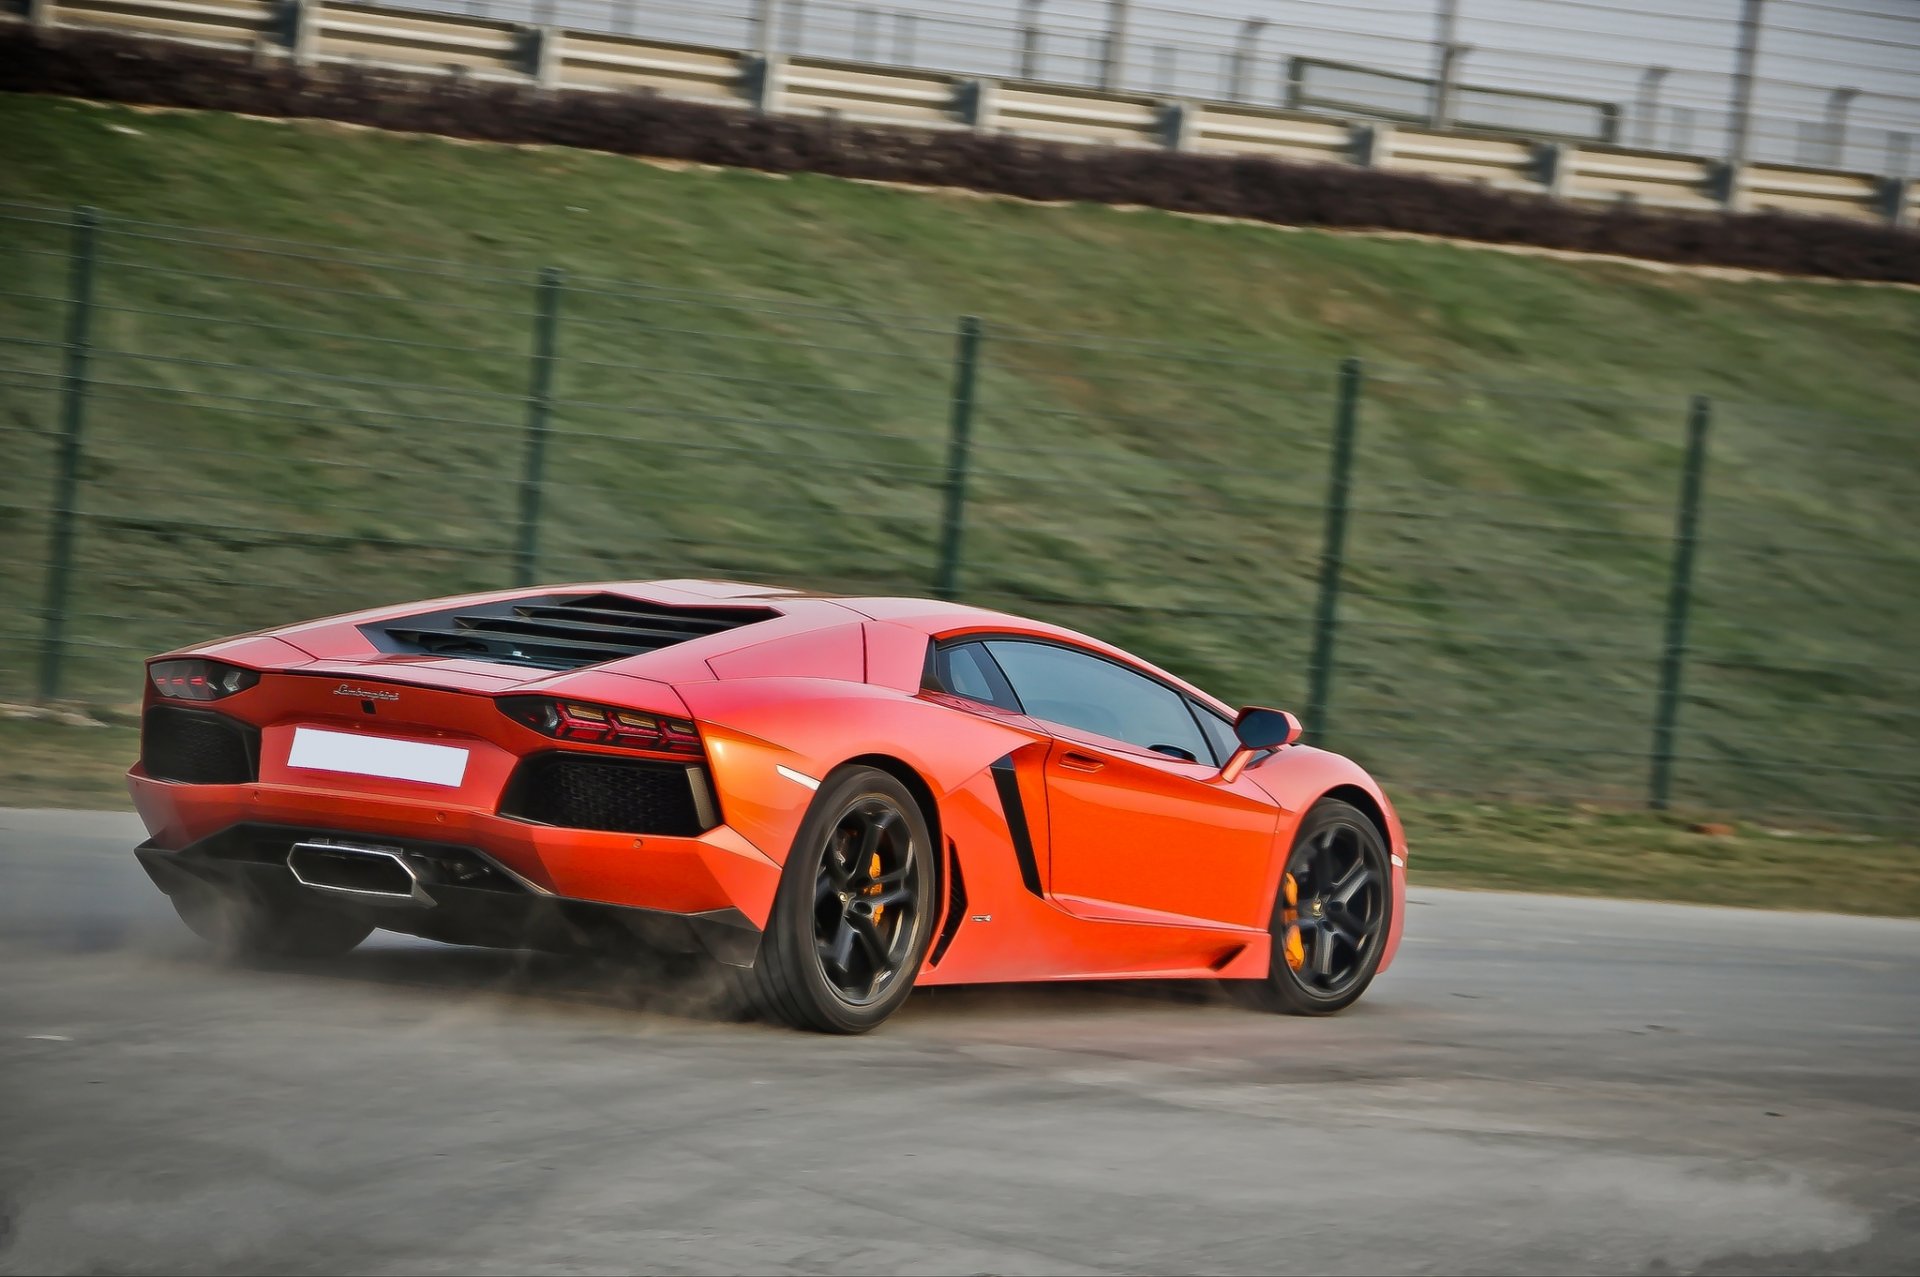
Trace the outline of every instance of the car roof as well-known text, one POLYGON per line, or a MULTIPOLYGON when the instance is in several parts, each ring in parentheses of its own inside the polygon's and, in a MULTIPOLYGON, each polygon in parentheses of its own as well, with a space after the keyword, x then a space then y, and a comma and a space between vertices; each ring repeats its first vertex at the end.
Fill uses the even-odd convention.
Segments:
POLYGON ((447 609, 510 602, 516 599, 576 592, 612 593, 671 607, 755 606, 781 612, 779 619, 741 627, 703 639, 709 656, 720 646, 749 647, 778 636, 864 621, 885 623, 936 638, 978 633, 1061 641, 1104 655, 1154 676, 1229 714, 1232 708, 1207 692, 1131 653, 1082 632, 1002 611, 929 598, 841 595, 731 580, 673 579, 557 583, 391 605, 263 631, 299 643, 322 631, 403 620, 420 614, 423 608, 447 609))
POLYGON ((712 603, 752 603, 779 608, 789 616, 803 620, 815 605, 827 605, 815 614, 818 624, 832 624, 835 618, 826 608, 842 609, 868 619, 890 623, 935 637, 949 637, 972 633, 1008 635, 1064 642, 1114 658, 1183 689, 1218 709, 1231 713, 1226 703, 1179 677, 1123 649, 1079 631, 1003 611, 942 600, 905 596, 854 596, 820 593, 728 580, 667 580, 610 584, 594 587, 645 593, 664 600, 667 593, 693 595, 712 603))

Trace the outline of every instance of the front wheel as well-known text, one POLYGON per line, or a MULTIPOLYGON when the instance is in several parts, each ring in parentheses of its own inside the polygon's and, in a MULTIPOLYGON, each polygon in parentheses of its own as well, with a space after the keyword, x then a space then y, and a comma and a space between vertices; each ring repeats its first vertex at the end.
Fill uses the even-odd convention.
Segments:
POLYGON ((1358 808, 1339 800, 1323 799, 1306 814, 1296 835, 1273 910, 1271 929, 1273 950, 1269 975, 1264 980, 1228 982, 1229 992, 1262 1009, 1300 1015, 1326 1015, 1345 1009, 1364 993, 1379 966, 1389 932, 1393 896, 1389 851, 1376 825, 1358 808))
POLYGON ((176 912, 188 928, 226 957, 237 959, 316 959, 343 955, 365 940, 374 928, 339 912, 308 906, 275 905, 247 896, 198 885, 168 896, 176 912))
POLYGON ((753 1009, 795 1027, 833 1033, 862 1033, 882 1023, 908 997, 932 935, 934 898, 934 863, 928 823, 916 800, 898 779, 873 767, 849 767, 829 777, 819 788, 789 855, 772 913, 753 967, 740 975, 753 1009))

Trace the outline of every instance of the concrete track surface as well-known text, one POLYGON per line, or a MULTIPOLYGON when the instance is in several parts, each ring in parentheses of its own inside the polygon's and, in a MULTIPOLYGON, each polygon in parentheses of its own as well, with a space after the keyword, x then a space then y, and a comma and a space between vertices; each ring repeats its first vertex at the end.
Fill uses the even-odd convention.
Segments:
POLYGON ((1416 891, 1400 963, 1352 1013, 1322 1022, 1263 1017, 1193 987, 1072 986, 931 991, 875 1035, 847 1041, 724 1021, 701 1010, 697 990, 655 991, 580 964, 382 938, 329 965, 244 970, 216 965, 184 931, 126 853, 139 834, 130 816, 0 812, 0 1270, 11 1272, 1427 1272, 1920 1272, 1920 923, 1491 894, 1416 891))

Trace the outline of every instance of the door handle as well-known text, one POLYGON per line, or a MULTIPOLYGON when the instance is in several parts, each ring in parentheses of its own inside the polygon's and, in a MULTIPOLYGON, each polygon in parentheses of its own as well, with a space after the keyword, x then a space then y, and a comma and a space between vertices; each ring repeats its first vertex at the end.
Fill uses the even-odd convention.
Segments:
POLYGON ((1088 773, 1100 771, 1105 765, 1104 761, 1094 756, 1073 751, 1066 751, 1061 758, 1061 765, 1066 769, 1088 773))

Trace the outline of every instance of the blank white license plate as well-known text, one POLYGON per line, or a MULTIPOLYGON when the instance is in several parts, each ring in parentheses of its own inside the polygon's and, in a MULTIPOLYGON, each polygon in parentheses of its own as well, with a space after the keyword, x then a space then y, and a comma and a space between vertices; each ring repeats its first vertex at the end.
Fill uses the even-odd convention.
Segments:
POLYGON ((412 742, 312 728, 297 727, 288 761, 290 767, 457 787, 462 781, 468 758, 468 749, 412 742))

